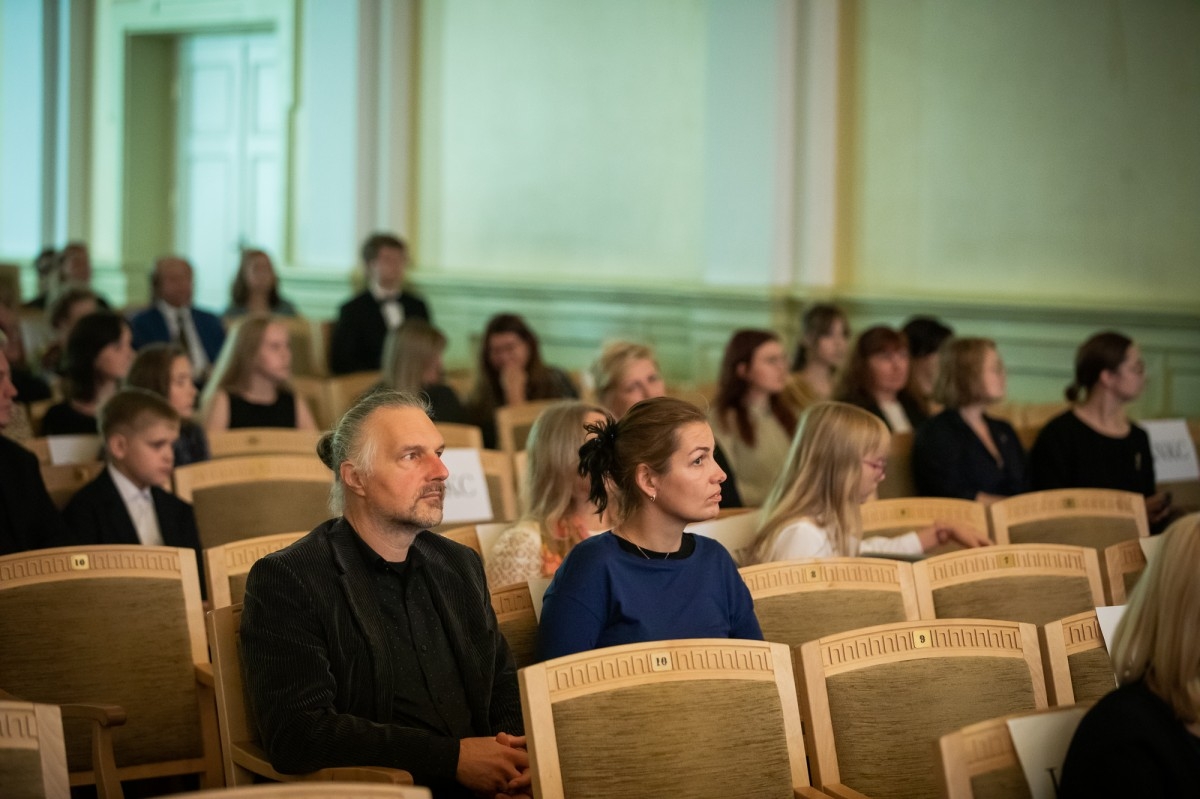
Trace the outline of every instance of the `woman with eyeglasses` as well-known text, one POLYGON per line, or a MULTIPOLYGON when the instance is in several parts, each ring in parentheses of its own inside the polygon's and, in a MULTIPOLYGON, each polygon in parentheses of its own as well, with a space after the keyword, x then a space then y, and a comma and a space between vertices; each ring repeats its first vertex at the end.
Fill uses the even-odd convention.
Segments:
POLYGON ((940 544, 956 541, 969 548, 990 543, 984 534, 966 525, 943 520, 896 537, 862 538, 860 506, 870 498, 885 475, 891 435, 882 420, 866 410, 839 401, 814 404, 802 415, 785 465, 760 512, 760 531, 751 551, 754 563, 807 558, 856 556, 862 554, 917 556, 940 544))

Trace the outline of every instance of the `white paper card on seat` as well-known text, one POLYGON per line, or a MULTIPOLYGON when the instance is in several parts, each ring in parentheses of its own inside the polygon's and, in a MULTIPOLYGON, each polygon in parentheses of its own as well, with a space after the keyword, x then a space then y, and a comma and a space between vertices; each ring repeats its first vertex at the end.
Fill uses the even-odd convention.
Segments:
POLYGON ((100 435, 86 434, 79 435, 53 435, 46 438, 52 465, 59 465, 91 462, 102 458, 100 435))
POLYGON ((1106 651, 1111 652, 1111 646, 1117 626, 1125 610, 1126 605, 1097 607, 1096 614, 1106 651))
POLYGON ((1008 720, 1007 724, 1014 748, 1030 789, 1032 799, 1056 799, 1062 766, 1073 734, 1088 707, 1072 706, 1059 711, 1028 716, 1008 720))
POLYGON ((1195 447, 1184 419, 1141 421, 1149 436, 1154 462, 1156 480, 1160 482, 1170 482, 1200 479, 1200 468, 1195 447))
POLYGON ((492 506, 486 478, 478 450, 473 448, 454 448, 443 451, 442 460, 450 473, 447 481, 442 524, 487 520, 493 517, 492 506))

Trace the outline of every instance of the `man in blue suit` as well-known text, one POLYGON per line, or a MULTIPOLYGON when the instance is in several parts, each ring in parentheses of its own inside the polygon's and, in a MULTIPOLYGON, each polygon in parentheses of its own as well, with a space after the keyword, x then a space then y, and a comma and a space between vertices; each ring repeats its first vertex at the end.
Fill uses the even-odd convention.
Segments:
POLYGON ((138 349, 155 342, 176 343, 187 353, 192 364, 193 376, 198 384, 206 379, 221 350, 225 335, 220 319, 215 314, 193 307, 193 273, 191 265, 183 258, 176 256, 164 256, 156 261, 152 277, 153 304, 131 318, 134 349, 138 349))

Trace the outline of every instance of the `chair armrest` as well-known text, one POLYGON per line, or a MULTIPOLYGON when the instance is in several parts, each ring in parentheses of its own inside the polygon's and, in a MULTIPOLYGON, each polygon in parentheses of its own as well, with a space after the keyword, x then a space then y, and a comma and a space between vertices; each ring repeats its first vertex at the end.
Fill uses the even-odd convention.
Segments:
POLYGON ((123 799, 123 791, 114 757, 112 728, 126 723, 126 712, 124 708, 116 705, 84 704, 67 704, 60 707, 63 718, 83 719, 92 722, 92 764, 98 799, 123 799))
POLYGON ((382 767, 331 767, 307 774, 301 778, 305 781, 366 782, 385 783, 403 785, 413 785, 413 780, 411 774, 404 770, 382 767))
POLYGON ((196 682, 208 688, 215 688, 215 683, 211 664, 207 663, 194 664, 196 682))
POLYGON ((868 799, 868 797, 853 789, 841 784, 834 783, 822 786, 822 790, 829 796, 835 799, 868 799))

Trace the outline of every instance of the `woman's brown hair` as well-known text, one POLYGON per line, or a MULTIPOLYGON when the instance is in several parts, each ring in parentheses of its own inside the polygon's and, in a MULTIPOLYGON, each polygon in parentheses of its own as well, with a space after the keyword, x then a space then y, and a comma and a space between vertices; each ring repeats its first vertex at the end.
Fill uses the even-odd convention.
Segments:
MULTIPOLYGON (((728 430, 728 417, 732 416, 736 433, 748 446, 754 446, 756 438, 755 431, 745 404, 745 397, 749 387, 748 381, 739 373, 741 368, 749 365, 758 349, 766 343, 780 340, 776 334, 768 330, 744 329, 735 332, 726 347, 719 376, 717 394, 714 403, 719 423, 728 430)), ((796 415, 780 393, 769 397, 770 411, 790 437, 796 430, 796 415)))

